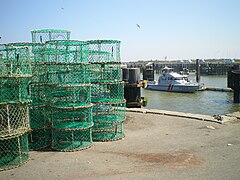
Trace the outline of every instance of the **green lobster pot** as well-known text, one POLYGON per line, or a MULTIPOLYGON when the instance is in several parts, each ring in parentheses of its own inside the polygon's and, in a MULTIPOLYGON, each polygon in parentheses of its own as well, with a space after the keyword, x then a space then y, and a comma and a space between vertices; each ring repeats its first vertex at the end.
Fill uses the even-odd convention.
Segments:
POLYGON ((30 133, 29 134, 29 146, 30 150, 41 150, 46 148, 50 148, 51 146, 51 128, 48 126, 44 126, 46 127, 35 128, 37 129, 32 129, 30 133))
POLYGON ((30 84, 30 89, 31 97, 32 101, 30 105, 33 106, 43 106, 45 105, 47 101, 45 93, 45 85, 43 84, 39 84, 34 83, 30 84))
POLYGON ((69 85, 70 84, 62 85, 53 85, 49 84, 46 89, 46 95, 48 100, 49 100, 48 104, 49 104, 53 107, 65 109, 64 108, 68 109, 69 107, 70 109, 76 107, 89 106, 91 102, 91 95, 90 97, 91 89, 91 84, 87 84, 69 85))
POLYGON ((46 41, 55 40, 69 40, 70 38, 70 33, 72 33, 68 30, 52 29, 41 29, 39 30, 33 30, 31 31, 32 37, 32 42, 41 43, 45 43, 46 41))
POLYGON ((81 129, 85 129, 89 128, 93 126, 92 113, 92 104, 91 104, 87 106, 70 109, 52 108, 52 127, 57 129, 70 130, 81 129))
POLYGON ((109 83, 117 81, 121 81, 121 64, 119 63, 102 63, 104 64, 98 63, 100 64, 95 63, 90 65, 91 77, 91 82, 96 83, 109 83))
POLYGON ((29 108, 29 112, 30 118, 29 116, 30 122, 30 127, 33 129, 40 128, 46 126, 47 126, 51 123, 49 117, 49 111, 46 109, 49 109, 45 106, 30 106, 29 108))
POLYGON ((124 134, 124 130, 123 123, 125 122, 121 121, 123 122, 114 122, 110 124, 111 123, 94 123, 93 129, 93 133, 92 135, 93 141, 113 141, 123 139, 125 135, 124 134))
POLYGON ((0 138, 3 138, 9 136, 13 136, 19 134, 25 133, 25 132, 29 131, 29 109, 28 104, 26 101, 25 103, 21 103, 15 104, 17 103, 11 104, 0 104, 0 138))
POLYGON ((112 83, 92 83, 91 97, 92 103, 101 104, 111 103, 115 103, 123 100, 124 98, 124 94, 123 83, 121 82, 116 82, 112 83))
POLYGON ((30 84, 30 78, 0 78, 0 102, 9 103, 13 103, 29 101, 31 100, 29 82, 30 84))
POLYGON ((64 64, 88 64, 88 45, 86 42, 74 40, 56 40, 54 41, 47 41, 45 45, 45 61, 49 63, 50 64, 55 64, 59 65, 64 64))
POLYGON ((0 45, 0 55, 1 53, 0 60, 0 77, 10 77, 14 78, 23 77, 30 77, 32 76, 32 72, 30 60, 30 55, 28 47, 16 47, 11 44, 6 44, 4 45, 0 45))
POLYGON ((112 62, 116 63, 120 62, 120 44, 121 42, 117 40, 91 40, 86 42, 89 44, 89 63, 107 63, 112 62))
POLYGON ((58 151, 74 151, 83 150, 88 148, 92 146, 92 127, 85 129, 66 130, 60 129, 52 129, 52 149, 58 151))
POLYGON ((94 124, 93 129, 93 141, 111 141, 120 139, 124 137, 124 133, 123 124, 126 118, 126 102, 127 101, 123 100, 117 103, 97 104, 95 104, 93 108, 93 120, 94 124))
POLYGON ((78 84, 89 84, 90 82, 90 69, 88 65, 84 64, 49 64, 47 67, 47 82, 50 84, 60 85, 63 84, 69 84, 73 85, 78 84))
POLYGON ((0 141, 0 171, 3 170, 11 169, 19 166, 25 163, 29 160, 29 156, 28 137, 28 133, 23 134, 14 136, 10 136, 5 138, 1 138, 0 141))

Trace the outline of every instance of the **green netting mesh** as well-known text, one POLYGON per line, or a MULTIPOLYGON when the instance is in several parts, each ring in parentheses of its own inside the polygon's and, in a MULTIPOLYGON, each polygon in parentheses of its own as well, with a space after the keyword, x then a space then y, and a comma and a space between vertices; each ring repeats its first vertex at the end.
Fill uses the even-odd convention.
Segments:
POLYGON ((30 57, 30 61, 33 62, 44 62, 44 46, 45 48, 44 44, 40 43, 23 42, 15 42, 17 43, 12 43, 8 44, 8 46, 19 47, 23 47, 28 48, 30 57))
POLYGON ((89 128, 93 126, 92 113, 92 105, 90 105, 88 106, 76 109, 65 110, 56 108, 52 108, 52 127, 57 129, 72 130, 78 130, 85 129, 89 128))
POLYGON ((43 84, 37 84, 31 83, 30 86, 31 97, 32 101, 30 105, 33 106, 41 106, 45 105, 47 101, 45 93, 45 85, 43 84))
POLYGON ((126 117, 126 102, 125 100, 117 103, 107 104, 95 104, 93 108, 93 119, 94 123, 93 130, 93 140, 96 141, 108 141, 122 139, 120 138, 124 137, 123 123, 126 117))
POLYGON ((93 103, 106 103, 110 102, 110 103, 114 102, 118 102, 123 100, 124 98, 123 92, 124 94, 123 87, 123 83, 121 82, 115 82, 113 83, 94 83, 92 84, 91 95, 91 99, 93 103))
POLYGON ((125 120, 126 116, 126 102, 124 99, 124 101, 116 103, 110 104, 95 104, 93 107, 93 119, 94 123, 104 123, 109 124, 117 122, 121 122, 125 120))
POLYGON ((12 136, 14 135, 23 133, 29 130, 29 113, 28 104, 26 103, 22 104, 18 104, 14 103, 16 104, 0 104, 0 137, 12 136))
POLYGON ((46 127, 35 128, 37 129, 32 129, 32 130, 29 134, 29 146, 30 150, 39 150, 47 148, 50 148, 51 144, 51 128, 48 126, 44 126, 46 127))
POLYGON ((73 151, 82 150, 91 147, 92 143, 92 128, 88 128, 88 129, 72 131, 67 131, 60 129, 52 129, 52 149, 59 151, 73 151))
POLYGON ((116 63, 107 63, 103 64, 92 64, 90 65, 91 75, 91 82, 95 83, 100 82, 110 82, 121 81, 121 69, 120 64, 116 63))
POLYGON ((17 167, 22 164, 28 161, 29 157, 28 139, 28 135, 26 132, 25 134, 14 136, 9 137, 5 138, 0 138, 0 171, 3 170, 5 170, 17 167))
POLYGON ((32 68, 33 72, 32 75, 31 82, 37 84, 43 84, 47 82, 47 66, 46 64, 36 63, 32 63, 32 68))
POLYGON ((63 108, 71 108, 83 106, 88 106, 91 102, 91 95, 90 97, 91 89, 91 84, 78 84, 78 85, 71 86, 73 85, 48 85, 46 89, 46 95, 50 105, 54 107, 63 108))
POLYGON ((70 38, 70 31, 66 30, 47 29, 42 29, 44 30, 33 30, 31 31, 32 37, 32 42, 44 43, 44 42, 52 40, 69 40, 70 38))
POLYGON ((30 126, 33 130, 33 128, 38 128, 49 125, 51 123, 48 116, 49 114, 48 107, 44 106, 30 106, 29 108, 30 122, 30 126))
POLYGON ((108 123, 94 123, 93 129, 92 136, 93 141, 112 141, 121 139, 125 136, 124 133, 123 123, 125 122, 118 122, 110 124, 108 123))
POLYGON ((8 44, 4 45, 1 45, 0 50, 0 77, 28 77, 32 75, 30 60, 30 56, 28 47, 15 47, 10 44, 11 45, 6 45, 8 44))
POLYGON ((1 102, 8 103, 21 102, 30 101, 31 99, 29 86, 30 78, 0 78, 0 104, 1 102))
POLYGON ((126 115, 125 102, 124 97, 123 84, 121 81, 120 54, 120 41, 104 40, 96 40, 92 41, 88 41, 89 47, 89 59, 91 74, 91 81, 92 85, 91 98, 93 104, 94 102, 93 113, 93 119, 94 123, 93 130, 93 141, 109 141, 116 140, 120 139, 124 137, 123 123, 125 119, 126 115))
POLYGON ((99 63, 116 62, 114 63, 120 62, 120 41, 114 40, 92 40, 87 42, 89 45, 89 62, 92 63, 99 63))
POLYGON ((71 85, 78 84, 89 84, 90 82, 90 70, 88 65, 82 64, 51 64, 47 66, 47 82, 51 84, 58 84, 56 85, 65 84, 73 84, 71 85))
POLYGON ((10 47, 23 48, 27 48, 29 52, 29 56, 30 58, 29 60, 31 64, 32 72, 32 76, 31 81, 37 83, 45 83, 46 81, 43 76, 46 72, 46 66, 44 63, 45 58, 44 57, 44 53, 45 45, 40 43, 19 42, 15 43, 8 44, 6 45, 10 47))
POLYGON ((54 63, 59 64, 63 63, 64 64, 69 64, 73 63, 75 64, 84 63, 88 63, 88 46, 86 42, 69 40, 67 41, 50 41, 46 42, 45 49, 45 61, 49 63, 54 63))

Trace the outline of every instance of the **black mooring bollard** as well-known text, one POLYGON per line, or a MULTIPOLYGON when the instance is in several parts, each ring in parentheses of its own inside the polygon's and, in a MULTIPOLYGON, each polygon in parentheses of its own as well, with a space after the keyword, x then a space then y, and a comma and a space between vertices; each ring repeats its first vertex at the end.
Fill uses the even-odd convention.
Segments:
POLYGON ((234 79, 233 81, 233 85, 234 99, 234 101, 233 99, 234 103, 240 103, 240 70, 234 70, 236 71, 232 71, 234 79))
POLYGON ((232 88, 233 90, 234 95, 233 98, 234 98, 233 101, 235 103, 240 103, 240 72, 239 68, 238 70, 234 69, 236 70, 232 70, 228 71, 228 87, 232 88))
POLYGON ((145 98, 141 97, 141 88, 144 86, 143 81, 140 80, 140 69, 138 68, 126 68, 122 69, 122 78, 125 83, 124 88, 124 97, 126 100, 126 107, 129 108, 140 108, 146 104, 146 102, 145 98))

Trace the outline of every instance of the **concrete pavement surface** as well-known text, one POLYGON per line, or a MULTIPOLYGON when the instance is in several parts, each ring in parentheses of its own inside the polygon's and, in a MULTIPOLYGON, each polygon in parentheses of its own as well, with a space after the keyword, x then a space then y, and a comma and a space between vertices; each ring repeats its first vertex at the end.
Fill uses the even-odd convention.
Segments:
POLYGON ((191 179, 231 180, 240 179, 240 119, 223 124, 211 122, 194 120, 189 118, 169 116, 156 114, 150 114, 131 112, 127 112, 127 119, 125 123, 125 131, 126 137, 122 140, 111 142, 94 142, 92 147, 86 150, 74 152, 60 152, 44 151, 40 152, 34 151, 30 152, 31 158, 29 162, 15 169, 0 172, 0 179, 3 180, 23 180, 42 179, 46 180, 59 179, 66 179, 70 180, 81 179, 149 179, 182 179, 186 180, 191 179))

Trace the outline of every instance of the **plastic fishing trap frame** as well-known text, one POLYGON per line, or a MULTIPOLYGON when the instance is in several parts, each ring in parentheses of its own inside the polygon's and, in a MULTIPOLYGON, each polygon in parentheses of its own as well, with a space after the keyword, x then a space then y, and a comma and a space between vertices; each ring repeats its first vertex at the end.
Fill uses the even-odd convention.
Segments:
POLYGON ((119 81, 121 81, 121 67, 120 63, 95 63, 90 65, 91 75, 91 82, 94 83, 109 83, 119 81))
POLYGON ((91 104, 87 106, 82 106, 77 108, 75 107, 70 109, 70 108, 64 109, 66 108, 52 108, 52 128, 57 129, 70 130, 68 131, 74 130, 78 130, 87 129, 93 126, 92 113, 92 104, 91 104))
POLYGON ((33 106, 43 106, 45 105, 47 101, 45 93, 45 88, 46 88, 45 84, 41 84, 31 83, 30 86, 30 92, 32 101, 30 105, 33 106))
POLYGON ((87 106, 91 103, 91 84, 80 84, 72 86, 73 85, 52 85, 48 84, 46 88, 46 94, 48 101, 48 105, 49 103, 52 107, 61 108, 67 108, 65 109, 71 108, 69 109, 78 107, 87 106))
POLYGON ((123 82, 122 82, 116 81, 118 82, 108 83, 94 83, 92 84, 91 99, 93 103, 108 103, 121 102, 124 98, 124 91, 123 86, 124 86, 123 82))
POLYGON ((79 84, 90 84, 90 68, 88 65, 84 64, 74 64, 70 63, 68 64, 51 64, 47 65, 47 72, 46 77, 48 85, 49 84, 61 85, 62 84, 68 84, 72 85, 79 84))
POLYGON ((29 50, 28 47, 17 47, 13 46, 10 44, 6 44, 4 45, 0 45, 0 78, 3 77, 10 77, 14 78, 23 77, 31 77, 32 75, 30 60, 29 50))
POLYGON ((30 101, 31 100, 29 84, 30 82, 30 78, 18 77, 20 78, 4 77, 0 77, 0 103, 14 103, 30 101))
POLYGON ((3 170, 11 169, 17 167, 26 162, 29 160, 29 154, 28 139, 28 135, 26 132, 25 134, 21 134, 13 136, 9 136, 5 138, 1 138, 0 141, 0 171, 3 170))
POLYGON ((44 44, 40 43, 23 42, 18 42, 14 43, 11 43, 7 44, 8 46, 19 47, 24 47, 28 49, 29 50, 30 62, 43 62, 44 60, 44 46, 45 48, 44 44))
POLYGON ((32 70, 32 75, 31 82, 34 83, 45 83, 46 81, 44 74, 46 73, 46 66, 44 63, 45 58, 44 57, 44 51, 45 45, 42 43, 38 43, 22 42, 19 42, 15 43, 7 44, 10 46, 23 48, 24 47, 28 49, 29 51, 30 62, 32 70))
POLYGON ((49 63, 62 64, 87 64, 88 62, 88 47, 89 47, 87 43, 82 41, 72 40, 58 40, 54 41, 50 41, 46 42, 45 49, 45 61, 49 63))
POLYGON ((89 44, 89 63, 104 63, 111 62, 120 63, 120 41, 116 40, 91 40, 86 42, 89 44))
POLYGON ((69 109, 55 108, 52 109, 52 149, 59 151, 73 151, 82 150, 88 148, 92 145, 92 128, 93 124, 92 115, 92 106, 91 104, 88 106, 84 106, 76 108, 69 109))
POLYGON ((53 127, 52 132, 52 149, 59 151, 76 151, 86 149, 92 146, 92 127, 89 127, 89 128, 77 130, 73 130, 55 129, 53 127))
POLYGON ((57 40, 69 40, 70 38, 70 33, 72 33, 68 30, 64 30, 50 29, 43 29, 41 30, 33 30, 31 31, 32 37, 32 42, 45 43, 46 41, 57 40))
POLYGON ((51 127, 49 126, 42 126, 44 127, 35 128, 30 131, 29 134, 28 138, 29 142, 29 149, 32 150, 40 150, 46 148, 50 148, 51 146, 51 139, 52 141, 51 132, 51 127))
POLYGON ((49 107, 42 105, 44 106, 30 106, 29 108, 30 122, 30 126, 32 129, 39 128, 46 126, 49 126, 51 122, 50 118, 48 117, 50 116, 49 107))
POLYGON ((85 149, 92 145, 92 130, 93 123, 92 116, 92 112, 91 95, 90 97, 91 89, 91 84, 79 84, 74 86, 68 85, 57 85, 49 86, 47 93, 52 102, 50 103, 51 109, 52 134, 52 149, 59 151, 75 151, 85 149))
POLYGON ((38 150, 52 146, 51 145, 51 111, 47 105, 41 105, 43 106, 37 105, 39 106, 30 106, 29 108, 30 120, 30 124, 31 130, 29 134, 29 144, 30 150, 38 150))
POLYGON ((96 141, 111 141, 120 139, 124 137, 124 131, 123 124, 126 118, 126 101, 124 100, 120 102, 118 102, 105 104, 99 103, 94 105, 93 110, 93 119, 94 123, 93 130, 93 140, 96 141))
POLYGON ((25 132, 29 131, 29 115, 28 102, 24 102, 26 103, 2 104, 0 104, 0 139, 7 136, 13 136, 19 134, 25 133, 25 132))

